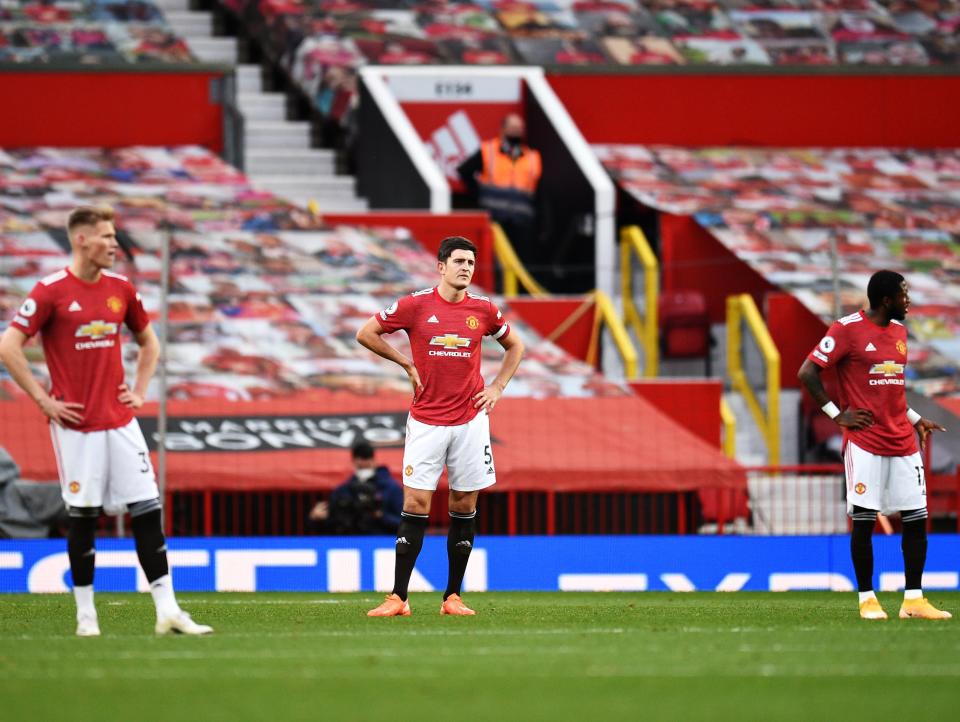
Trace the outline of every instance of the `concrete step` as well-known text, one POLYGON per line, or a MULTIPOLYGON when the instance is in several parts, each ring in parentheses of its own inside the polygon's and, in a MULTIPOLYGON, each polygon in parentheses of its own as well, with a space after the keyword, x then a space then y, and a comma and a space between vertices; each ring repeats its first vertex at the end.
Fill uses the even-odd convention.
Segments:
POLYGON ((254 94, 262 92, 263 87, 261 66, 257 64, 244 64, 236 66, 237 82, 237 88, 238 94, 254 94))
POLYGON ((287 99, 285 94, 281 93, 252 92, 240 92, 237 96, 238 103, 241 107, 250 106, 279 106, 285 108, 287 99))
POLYGON ((235 38, 219 37, 215 38, 207 37, 205 38, 187 38, 187 43, 194 55, 199 59, 207 62, 237 64, 237 42, 235 38))
POLYGON ((366 199, 359 197, 352 199, 338 198, 313 197, 306 195, 286 195, 285 199, 303 208, 307 208, 311 203, 315 203, 321 214, 344 213, 362 213, 369 210, 369 205, 366 199))
POLYGON ((196 38, 213 37, 213 25, 212 14, 208 12, 197 12, 185 10, 165 10, 164 14, 168 23, 180 36, 189 39, 196 38))
POLYGON ((191 4, 190 0, 153 0, 153 4, 166 13, 168 11, 185 11, 189 10, 191 4))
POLYGON ((247 122, 254 121, 266 121, 281 122, 286 120, 286 109, 285 104, 281 105, 259 104, 242 103, 239 104, 239 109, 247 122))
POLYGON ((289 195, 329 198, 352 198, 356 197, 355 188, 355 179, 351 176, 312 176, 262 175, 253 173, 248 170, 247 174, 253 184, 257 186, 268 188, 277 194, 285 197, 289 195))
POLYGON ((244 124, 245 130, 245 141, 247 150, 277 148, 309 148, 311 128, 309 122, 261 121, 252 121, 244 124))
POLYGON ((315 149, 305 150, 266 149, 247 149, 245 156, 246 170, 251 173, 255 173, 266 176, 275 175, 333 175, 335 170, 335 155, 333 151, 315 149))

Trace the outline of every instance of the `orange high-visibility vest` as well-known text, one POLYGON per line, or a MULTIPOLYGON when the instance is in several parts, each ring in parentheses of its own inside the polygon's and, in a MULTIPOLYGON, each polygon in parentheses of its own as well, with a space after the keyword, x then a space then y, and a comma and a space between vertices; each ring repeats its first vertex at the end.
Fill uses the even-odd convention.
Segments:
POLYGON ((483 168, 477 179, 479 187, 479 197, 480 205, 488 209, 495 220, 532 220, 535 214, 533 199, 542 171, 540 153, 526 146, 521 146, 522 153, 516 160, 509 154, 502 152, 500 138, 486 140, 481 145, 483 168))

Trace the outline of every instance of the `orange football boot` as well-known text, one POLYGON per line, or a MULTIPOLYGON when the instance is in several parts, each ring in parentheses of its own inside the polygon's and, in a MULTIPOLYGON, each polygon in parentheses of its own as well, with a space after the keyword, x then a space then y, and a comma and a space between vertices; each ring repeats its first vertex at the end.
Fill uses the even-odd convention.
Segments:
POLYGON ((440 610, 441 615, 471 616, 477 613, 465 605, 460 596, 456 594, 451 594, 442 604, 440 610))
POLYGON ((402 600, 397 594, 391 593, 385 597, 385 600, 377 607, 371 610, 366 614, 369 617, 411 616, 411 610, 408 601, 402 600))
POLYGON ((948 619, 952 618, 952 614, 946 611, 937 609, 925 598, 904 600, 900 609, 899 616, 902 619, 912 618, 935 619, 948 619))

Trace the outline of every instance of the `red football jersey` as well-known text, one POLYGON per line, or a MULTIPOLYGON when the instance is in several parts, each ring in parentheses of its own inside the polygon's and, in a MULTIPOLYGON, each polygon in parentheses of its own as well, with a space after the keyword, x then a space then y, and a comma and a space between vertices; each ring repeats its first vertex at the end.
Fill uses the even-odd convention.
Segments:
POLYGON ((375 317, 387 333, 405 329, 410 340, 414 362, 423 385, 422 391, 411 406, 411 414, 418 422, 438 426, 450 426, 468 423, 478 413, 472 397, 484 389, 484 381, 480 372, 482 339, 486 334, 500 340, 510 334, 509 326, 499 310, 487 297, 467 293, 460 303, 450 303, 441 297, 436 287, 415 292, 401 299, 375 317))
POLYGON ((124 323, 134 332, 142 331, 150 321, 135 288, 125 276, 102 270, 100 279, 93 283, 82 281, 65 268, 39 281, 20 308, 12 323, 29 337, 39 332, 52 382, 51 395, 59 400, 84 404, 81 423, 70 428, 85 432, 118 428, 128 424, 134 413, 118 401, 118 386, 124 382, 121 348, 120 326, 124 323))
POLYGON ((859 447, 871 453, 884 456, 908 456, 918 451, 915 432, 906 417, 905 370, 907 362, 907 332, 902 323, 892 320, 886 328, 872 323, 862 311, 837 320, 808 357, 814 363, 824 368, 836 366, 840 387, 840 404, 842 408, 861 408, 870 410, 874 417, 874 424, 860 431, 846 431, 845 440, 851 440, 859 447))

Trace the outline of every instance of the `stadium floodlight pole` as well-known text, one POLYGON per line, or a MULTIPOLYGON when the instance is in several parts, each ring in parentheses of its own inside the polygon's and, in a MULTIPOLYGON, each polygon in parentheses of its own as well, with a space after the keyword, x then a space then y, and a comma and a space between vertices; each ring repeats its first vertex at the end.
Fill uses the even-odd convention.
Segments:
MULTIPOLYGON (((161 502, 165 499, 166 481, 166 442, 167 420, 167 380, 169 312, 168 292, 170 281, 170 244, 173 230, 164 221, 161 245, 160 311, 160 331, 159 336, 160 350, 158 374, 159 394, 157 429, 157 467, 158 483, 161 502)), ((166 509, 166 513, 171 513, 171 509, 166 509)))
POLYGON ((831 263, 832 286, 833 292, 833 318, 840 318, 842 315, 842 306, 840 296, 840 287, 838 263, 838 251, 837 242, 835 234, 832 231, 829 235, 829 243, 831 263))

